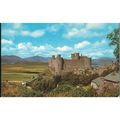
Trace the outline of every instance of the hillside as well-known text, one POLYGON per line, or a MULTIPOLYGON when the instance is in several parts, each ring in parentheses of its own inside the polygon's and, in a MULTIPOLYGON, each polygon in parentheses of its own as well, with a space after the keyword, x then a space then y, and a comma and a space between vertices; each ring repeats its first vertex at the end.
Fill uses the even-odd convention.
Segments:
POLYGON ((31 57, 24 58, 25 61, 34 62, 48 62, 49 58, 47 57, 35 56, 31 57))
POLYGON ((28 62, 48 62, 49 58, 47 57, 35 56, 31 57, 23 58, 17 56, 11 55, 3 55, 5 56, 1 56, 1 60, 2 64, 14 64, 20 62, 25 62, 23 63, 28 62))
POLYGON ((2 64, 13 64, 17 62, 20 62, 25 61, 23 59, 17 56, 11 55, 3 55, 5 56, 1 56, 1 60, 2 64))
POLYGON ((117 60, 114 58, 106 58, 108 57, 104 58, 94 59, 92 61, 92 65, 94 65, 101 66, 110 64, 115 61, 117 60))

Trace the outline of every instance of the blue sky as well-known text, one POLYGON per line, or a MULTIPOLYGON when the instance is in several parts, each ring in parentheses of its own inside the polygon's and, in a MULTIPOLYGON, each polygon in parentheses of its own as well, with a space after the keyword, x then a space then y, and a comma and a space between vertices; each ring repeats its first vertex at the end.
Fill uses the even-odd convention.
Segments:
POLYGON ((51 57, 49 56, 54 55, 61 54, 64 58, 69 58, 71 53, 78 52, 84 55, 86 55, 93 58, 110 57, 114 57, 113 52, 113 51, 115 47, 114 46, 110 46, 108 45, 110 41, 111 40, 106 39, 106 35, 112 31, 114 29, 118 27, 118 24, 112 23, 107 24, 103 23, 2 23, 2 55, 15 55, 19 56, 23 58, 32 56, 36 56, 51 57))

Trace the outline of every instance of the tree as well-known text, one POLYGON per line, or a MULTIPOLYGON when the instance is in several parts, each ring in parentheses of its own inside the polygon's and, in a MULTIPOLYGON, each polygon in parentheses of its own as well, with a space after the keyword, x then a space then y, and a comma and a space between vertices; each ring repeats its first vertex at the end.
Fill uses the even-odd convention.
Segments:
POLYGON ((116 46, 115 51, 114 49, 114 54, 118 62, 119 60, 119 47, 120 33, 120 28, 116 28, 118 29, 115 29, 110 33, 107 35, 107 38, 112 41, 110 43, 109 45, 111 46, 112 45, 116 46))

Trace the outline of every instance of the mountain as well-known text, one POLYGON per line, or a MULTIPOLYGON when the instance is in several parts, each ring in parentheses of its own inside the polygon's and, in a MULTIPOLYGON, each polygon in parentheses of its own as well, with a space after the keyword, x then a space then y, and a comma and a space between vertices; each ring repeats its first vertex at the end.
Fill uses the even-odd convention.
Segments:
POLYGON ((97 66, 101 66, 110 64, 115 61, 117 60, 114 58, 106 58, 108 57, 105 58, 93 59, 92 62, 93 67, 94 65, 97 66))
POLYGON ((24 58, 25 61, 32 62, 48 62, 49 58, 50 57, 44 57, 38 56, 34 56, 32 57, 24 58))
POLYGON ((22 62, 23 60, 23 59, 17 56, 13 55, 3 55, 5 56, 1 56, 1 60, 2 64, 13 64, 17 62, 22 62))
MULTIPOLYGON (((17 56, 11 55, 3 55, 5 56, 1 56, 1 60, 2 64, 13 64, 19 62, 48 62, 48 61, 50 58, 49 57, 35 56, 25 58, 21 58, 17 56)), ((117 59, 113 58, 109 58, 105 57, 107 58, 92 59, 92 65, 95 66, 102 66, 106 64, 111 64, 113 60, 114 61, 117 59)))
POLYGON ((14 64, 18 62, 48 62, 49 58, 49 57, 33 56, 34 57, 21 58, 17 56, 11 55, 3 55, 5 56, 1 56, 1 60, 2 64, 14 64))

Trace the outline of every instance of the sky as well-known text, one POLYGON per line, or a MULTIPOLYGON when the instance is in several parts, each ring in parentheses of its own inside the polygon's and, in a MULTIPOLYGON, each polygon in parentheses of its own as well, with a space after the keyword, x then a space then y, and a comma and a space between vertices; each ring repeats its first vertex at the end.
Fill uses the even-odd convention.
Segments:
POLYGON ((113 53, 115 46, 109 46, 110 40, 106 39, 107 34, 111 32, 116 28, 118 27, 118 23, 108 23, 110 24, 104 23, 2 23, 2 27, 1 34, 2 32, 1 41, 2 45, 1 46, 2 51, 2 55, 15 55, 24 58, 33 56, 37 56, 50 57, 53 55, 61 54, 62 57, 66 58, 70 58, 71 53, 79 52, 80 54, 96 59, 100 58, 105 57, 113 58, 114 57, 113 53))

